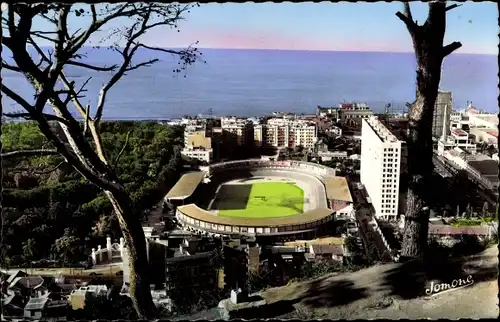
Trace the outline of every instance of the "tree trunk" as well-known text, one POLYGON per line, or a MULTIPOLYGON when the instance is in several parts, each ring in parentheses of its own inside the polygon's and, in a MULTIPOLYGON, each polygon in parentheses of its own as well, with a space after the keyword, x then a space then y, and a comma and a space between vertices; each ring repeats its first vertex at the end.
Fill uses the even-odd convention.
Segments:
POLYGON ((407 141, 408 155, 408 171, 409 181, 407 201, 407 209, 401 254, 401 259, 414 258, 423 258, 428 244, 428 233, 429 217, 432 199, 429 193, 432 183, 433 165, 432 128, 434 107, 439 89, 443 59, 457 49, 461 47, 461 43, 456 42, 443 46, 446 24, 446 12, 460 6, 455 4, 447 7, 445 2, 429 2, 429 13, 427 19, 423 25, 419 25, 413 20, 409 3, 405 2, 404 7, 404 13, 395 13, 406 25, 411 36, 416 57, 417 67, 416 101, 411 105, 409 112, 409 125, 407 141))
POLYGON ((117 185, 113 191, 105 191, 105 193, 112 204, 120 225, 126 243, 130 278, 130 283, 129 292, 135 309, 139 316, 139 319, 154 319, 156 310, 154 306, 150 289, 150 282, 148 279, 148 264, 146 251, 146 242, 144 232, 142 228, 140 217, 134 210, 134 205, 127 191, 121 185, 117 185))
POLYGON ((408 173, 410 177, 408 191, 407 212, 405 218, 405 224, 401 258, 422 258, 427 247, 428 226, 430 210, 428 202, 430 199, 427 193, 432 183, 433 166, 432 159, 433 154, 432 137, 432 128, 434 107, 438 92, 441 75, 442 58, 440 52, 435 52, 433 44, 436 40, 431 32, 425 32, 416 49, 417 67, 417 85, 416 100, 409 112, 409 131, 407 140, 408 154, 408 173))

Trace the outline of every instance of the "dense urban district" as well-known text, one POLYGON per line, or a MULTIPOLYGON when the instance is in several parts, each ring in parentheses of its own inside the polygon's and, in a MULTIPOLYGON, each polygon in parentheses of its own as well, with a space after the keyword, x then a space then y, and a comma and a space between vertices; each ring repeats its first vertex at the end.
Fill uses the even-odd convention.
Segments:
MULTIPOLYGON (((291 282, 316 278, 330 273, 347 274, 381 263, 398 262, 405 217, 407 183, 406 152, 407 114, 393 111, 389 104, 384 113, 375 115, 366 104, 355 102, 332 107, 318 107, 314 115, 297 115, 281 112, 262 118, 200 116, 166 121, 136 122, 103 122, 101 126, 103 150, 141 213, 146 241, 153 301, 168 316, 182 316, 215 307, 220 317, 276 317, 285 314, 268 306, 260 292, 266 288, 284 286, 291 282)), ((128 319, 136 316, 128 294, 129 281, 127 248, 111 204, 100 189, 86 181, 58 155, 45 155, 37 158, 3 160, 3 205, 4 219, 2 257, 2 318, 128 319)), ((429 225, 429 250, 440 261, 456 259, 481 252, 497 241, 496 213, 498 181, 498 118, 469 105, 462 110, 453 110, 452 93, 440 91, 435 105, 432 131, 434 139, 433 205, 429 225)), ((3 152, 31 149, 51 149, 50 145, 34 122, 2 124, 3 152)), ((449 271, 436 278, 445 284, 457 276, 449 271)), ((342 291, 346 298, 353 292, 344 284, 342 291)), ((423 286, 415 296, 425 295, 423 286)))

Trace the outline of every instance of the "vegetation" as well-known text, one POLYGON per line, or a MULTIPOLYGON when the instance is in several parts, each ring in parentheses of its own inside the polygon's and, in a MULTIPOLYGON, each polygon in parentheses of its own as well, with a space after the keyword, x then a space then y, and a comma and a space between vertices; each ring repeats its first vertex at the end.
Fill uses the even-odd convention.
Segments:
POLYGON ((433 154, 432 131, 433 112, 439 88, 443 59, 462 46, 460 42, 454 42, 448 45, 443 45, 446 26, 446 20, 447 12, 459 6, 455 4, 447 6, 446 2, 429 2, 429 13, 424 23, 420 26, 413 18, 409 3, 405 1, 403 13, 397 12, 396 14, 405 24, 411 37, 415 53, 417 66, 416 77, 416 101, 410 105, 409 114, 409 130, 406 139, 408 154, 408 171, 409 175, 406 217, 401 255, 401 259, 422 258, 427 247, 428 223, 432 197, 429 193, 428 187, 432 186, 431 180, 433 171, 433 165, 432 158, 433 154))
POLYGON ((476 226, 487 223, 493 223, 496 219, 493 217, 486 217, 484 218, 471 219, 463 218, 455 218, 453 219, 449 222, 452 226, 457 227, 476 226))
MULTIPOLYGON (((111 236, 113 240, 118 240, 122 235, 119 224, 110 201, 98 187, 81 179, 80 175, 65 163, 59 167, 54 167, 62 161, 58 155, 36 158, 4 160, 3 165, 4 190, 2 203, 5 208, 4 239, 3 260, 7 266, 29 266, 30 262, 42 259, 55 259, 68 266, 87 260, 90 250, 98 245, 105 245, 105 236, 111 236)), ((103 122, 101 126, 103 147, 110 160, 116 160, 121 151, 123 155, 114 170, 134 201, 138 216, 158 203, 162 197, 177 181, 182 171, 183 163, 180 154, 182 146, 182 128, 146 122, 103 122)), ((34 122, 2 124, 4 148, 5 152, 23 149, 28 146, 32 149, 41 149, 49 144, 34 122)))
MULTIPOLYGON (((103 135, 102 119, 107 101, 107 95, 116 83, 135 70, 156 63, 158 58, 140 61, 136 54, 142 51, 161 52, 174 55, 180 59, 179 66, 174 72, 180 72, 198 59, 200 53, 194 48, 175 50, 152 47, 141 42, 149 32, 162 26, 177 29, 177 24, 194 5, 157 3, 79 4, 14 3, 5 5, 3 9, 1 46, 13 57, 9 60, 2 60, 2 69, 23 76, 31 86, 32 92, 23 97, 13 88, 3 82, 1 92, 14 101, 23 112, 9 114, 4 116, 23 118, 35 121, 37 126, 50 145, 46 150, 32 150, 30 143, 25 147, 30 150, 20 150, 2 154, 3 159, 25 156, 59 155, 84 178, 104 194, 113 209, 128 248, 130 279, 130 293, 139 318, 152 319, 155 315, 155 309, 150 292, 145 237, 140 224, 141 210, 136 208, 141 204, 136 199, 144 194, 131 195, 131 191, 139 184, 148 192, 152 186, 144 183, 153 176, 142 177, 139 183, 122 178, 135 175, 134 171, 140 171, 135 162, 129 166, 133 173, 119 172, 115 170, 122 153, 111 159, 105 147, 106 139, 103 135), (67 72, 71 68, 87 71, 108 73, 111 77, 94 98, 86 100, 97 102, 94 106, 82 104, 89 78, 82 83, 80 79, 72 79, 67 72), (116 64, 111 66, 98 66, 85 59, 87 50, 98 47, 105 41, 113 43, 107 48, 116 54, 116 64), (37 20, 45 21, 45 30, 36 30, 37 20), (83 19, 78 30, 72 22, 76 19, 83 19), (85 122, 77 122, 74 115, 79 115, 85 122), (58 127, 52 126, 51 121, 57 122, 58 127), (45 49, 48 41, 50 45, 50 50, 45 49), (46 108, 50 108, 52 113, 47 113, 46 108)), ((154 173, 157 159, 149 159, 152 164, 145 166, 154 173)), ((62 214, 68 212, 63 202, 60 206, 62 214)), ((136 153, 143 149, 138 145, 136 153)), ((110 148, 120 149, 116 144, 110 148)))

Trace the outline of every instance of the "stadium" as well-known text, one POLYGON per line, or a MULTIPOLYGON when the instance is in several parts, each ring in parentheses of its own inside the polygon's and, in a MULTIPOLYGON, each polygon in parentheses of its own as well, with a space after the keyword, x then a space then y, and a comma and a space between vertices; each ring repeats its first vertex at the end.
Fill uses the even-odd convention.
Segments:
POLYGON ((184 174, 164 198, 164 202, 174 208, 177 221, 184 229, 205 234, 232 236, 271 237, 285 240, 295 238, 310 238, 327 234, 331 223, 339 212, 349 208, 352 203, 352 198, 345 178, 335 176, 335 169, 312 163, 299 161, 272 161, 256 159, 225 162, 204 167, 201 171, 184 174))

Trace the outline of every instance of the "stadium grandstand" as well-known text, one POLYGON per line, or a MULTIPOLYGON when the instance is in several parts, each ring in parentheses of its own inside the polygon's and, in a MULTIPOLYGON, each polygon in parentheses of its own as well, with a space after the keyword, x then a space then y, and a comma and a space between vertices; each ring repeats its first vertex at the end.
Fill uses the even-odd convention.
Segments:
POLYGON ((191 172, 183 175, 177 183, 164 198, 164 202, 174 208, 177 221, 186 229, 197 233, 217 235, 243 235, 255 237, 271 237, 283 240, 313 238, 328 233, 329 225, 342 212, 352 212, 352 198, 346 179, 335 175, 334 169, 313 163, 298 161, 272 161, 256 159, 219 163, 208 166, 205 171, 191 172))

